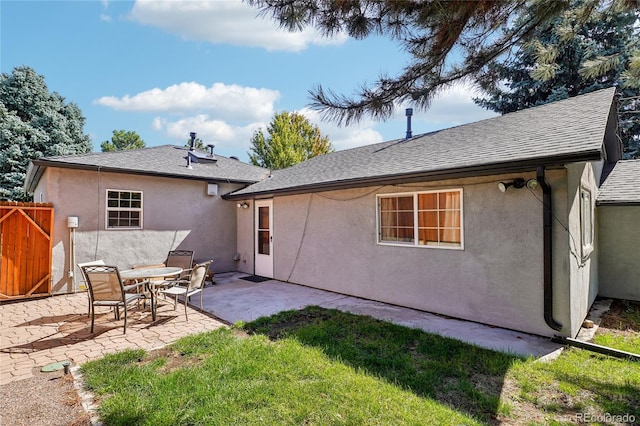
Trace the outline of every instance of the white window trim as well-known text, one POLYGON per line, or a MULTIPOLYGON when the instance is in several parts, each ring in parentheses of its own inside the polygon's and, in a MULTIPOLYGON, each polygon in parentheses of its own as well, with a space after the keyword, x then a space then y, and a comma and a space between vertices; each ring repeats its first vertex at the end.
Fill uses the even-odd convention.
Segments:
POLYGON ((375 202, 376 220, 376 240, 378 245, 404 247, 432 249, 457 250, 464 250, 464 215, 463 188, 456 188, 454 189, 443 189, 423 191, 407 192, 376 194, 375 202), (441 193, 444 192, 460 192, 460 239, 461 241, 459 246, 436 245, 424 245, 418 244, 417 234, 418 236, 418 219, 417 198, 419 194, 434 193, 441 193), (414 232, 414 241, 411 243, 391 242, 381 241, 380 236, 380 198, 399 196, 409 196, 413 196, 414 232))
POLYGON ((593 202, 593 193, 588 189, 580 186, 579 195, 580 217, 580 231, 581 249, 582 259, 584 260, 588 258, 593 251, 595 234, 595 226, 594 222, 595 218, 593 202), (585 231, 585 215, 589 213, 590 219, 590 228, 588 231, 590 234, 590 243, 586 244, 584 239, 585 231), (583 194, 588 194, 590 203, 589 211, 585 212, 583 201, 583 194))
POLYGON ((138 190, 120 189, 110 188, 112 189, 106 189, 105 194, 105 230, 117 231, 120 230, 143 230, 143 220, 144 202, 143 198, 144 196, 143 191, 138 190), (136 193, 140 193, 141 208, 111 208, 108 206, 109 196, 109 191, 125 192, 136 193), (109 218, 108 215, 109 211, 140 211, 140 227, 110 227, 108 222, 109 218))

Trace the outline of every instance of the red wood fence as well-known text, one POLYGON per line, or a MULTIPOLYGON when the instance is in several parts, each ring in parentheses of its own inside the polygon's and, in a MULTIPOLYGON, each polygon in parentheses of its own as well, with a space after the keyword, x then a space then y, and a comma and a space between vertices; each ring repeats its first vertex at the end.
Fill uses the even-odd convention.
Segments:
POLYGON ((30 203, 0 202, 0 300, 26 298, 51 294, 52 237, 54 213, 53 204, 30 203))

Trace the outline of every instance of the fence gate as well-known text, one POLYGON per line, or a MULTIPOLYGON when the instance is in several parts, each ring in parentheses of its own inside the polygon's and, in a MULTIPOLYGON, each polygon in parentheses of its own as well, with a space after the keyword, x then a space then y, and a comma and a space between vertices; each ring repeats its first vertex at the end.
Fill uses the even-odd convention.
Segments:
POLYGON ((24 298, 46 295, 51 293, 52 276, 51 272, 52 260, 52 237, 54 213, 53 204, 37 203, 0 202, 0 300, 24 298))

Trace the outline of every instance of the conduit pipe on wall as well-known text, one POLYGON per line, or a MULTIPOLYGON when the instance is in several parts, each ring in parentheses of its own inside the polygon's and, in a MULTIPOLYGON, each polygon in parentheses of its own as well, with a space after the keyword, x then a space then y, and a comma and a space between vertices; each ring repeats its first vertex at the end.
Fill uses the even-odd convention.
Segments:
POLYGON ((587 350, 606 355, 629 360, 631 361, 640 362, 640 355, 633 353, 617 349, 599 345, 590 342, 586 342, 571 338, 562 336, 554 336, 552 339, 553 342, 576 347, 587 350))
POLYGON ((538 166, 536 178, 543 192, 543 270, 544 318, 547 325, 557 331, 562 330, 562 324, 558 323, 553 317, 553 293, 552 270, 552 220, 553 216, 552 209, 552 193, 551 188, 545 178, 545 166, 538 166))
POLYGON ((69 229, 69 261, 68 278, 71 279, 72 292, 74 293, 77 292, 75 276, 75 268, 76 254, 75 245, 76 247, 75 234, 76 229, 78 226, 78 217, 72 216, 67 217, 67 225, 69 229))

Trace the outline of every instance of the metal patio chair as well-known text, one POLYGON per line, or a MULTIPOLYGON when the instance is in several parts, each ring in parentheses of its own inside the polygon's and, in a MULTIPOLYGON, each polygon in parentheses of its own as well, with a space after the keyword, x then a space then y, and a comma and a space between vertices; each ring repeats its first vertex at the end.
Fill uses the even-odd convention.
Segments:
MULTIPOLYGON (((168 252, 167 258, 164 264, 168 267, 179 267, 186 271, 190 271, 193 266, 194 251, 186 250, 174 250, 168 252)), ((180 279, 188 279, 188 272, 184 272, 186 273, 181 274, 180 279)))
POLYGON ((177 308, 178 296, 184 296, 185 316, 188 321, 187 307, 189 298, 193 295, 200 293, 200 309, 203 310, 202 292, 209 268, 213 260, 210 260, 205 262, 198 264, 189 271, 189 279, 179 279, 167 282, 169 287, 162 289, 158 292, 165 295, 174 296, 174 310, 177 308))
MULTIPOLYGON (((130 304, 146 298, 145 293, 127 293, 126 289, 121 278, 117 267, 106 265, 95 265, 91 266, 84 266, 81 268, 86 279, 89 289, 92 307, 91 312, 91 333, 93 333, 95 320, 95 306, 108 306, 114 308, 116 321, 120 319, 120 309, 122 306, 124 313, 124 332, 126 335, 127 317, 127 309, 130 304)), ((127 286, 129 289, 146 285, 149 281, 142 281, 131 286, 127 286)), ((151 298, 151 306, 153 309, 153 292, 150 292, 151 298)))
POLYGON ((86 276, 82 268, 85 266, 105 265, 105 261, 101 260, 79 263, 77 265, 81 272, 82 277, 85 283, 87 288, 88 302, 88 316, 91 315, 93 307, 92 302, 91 293, 88 286, 88 281, 86 276))

